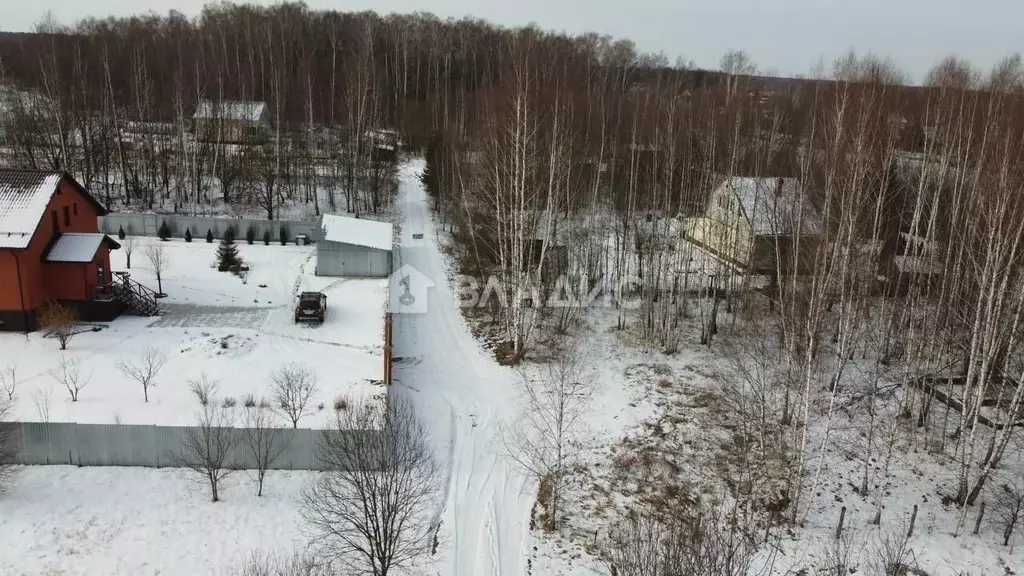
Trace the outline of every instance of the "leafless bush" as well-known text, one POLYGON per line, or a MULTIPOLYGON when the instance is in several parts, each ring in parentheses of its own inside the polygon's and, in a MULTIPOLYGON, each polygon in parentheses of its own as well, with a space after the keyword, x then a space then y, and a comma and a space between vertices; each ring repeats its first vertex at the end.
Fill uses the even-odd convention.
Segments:
POLYGON ((652 512, 633 514, 618 525, 602 548, 602 555, 614 574, 621 576, 646 576, 654 574, 669 576, 746 576, 751 568, 758 548, 756 538, 740 524, 716 514, 699 515, 694 518, 666 518, 652 512))
POLYGON ((235 407, 237 403, 236 398, 228 396, 223 398, 222 403, 222 407, 227 409, 235 407))
POLYGON ((63 386, 68 392, 71 398, 72 402, 77 402, 81 391, 87 386, 91 378, 91 373, 87 375, 83 375, 80 359, 62 355, 59 365, 49 371, 50 376, 63 386))
POLYGON ((216 394, 218 387, 217 381, 209 380, 205 374, 202 374, 199 379, 189 381, 190 390, 202 406, 207 406, 216 394))
POLYGON ((51 332, 58 339, 61 350, 65 350, 70 341, 78 332, 77 326, 78 318, 77 312, 74 308, 52 301, 44 304, 40 309, 38 318, 40 327, 51 332))
POLYGON ((257 403, 255 394, 251 393, 247 393, 243 398, 243 406, 246 408, 251 408, 256 407, 257 403))
POLYGON ((540 500, 544 508, 544 529, 557 530, 562 510, 561 504, 564 480, 578 458, 580 447, 580 420, 592 394, 592 374, 589 369, 587 354, 580 348, 568 346, 556 352, 551 361, 543 366, 541 376, 534 378, 523 372, 523 404, 520 417, 501 430, 504 443, 511 457, 539 481, 544 489, 540 500))
POLYGON ((0 392, 6 395, 8 400, 13 402, 17 388, 17 372, 16 366, 10 365, 5 368, 4 372, 0 373, 0 392))
POLYGON ((38 389, 33 392, 33 403, 36 409, 40 421, 47 425, 50 421, 51 389, 49 386, 45 389, 38 389))
POLYGON ((316 562, 314 558, 300 554, 284 557, 272 554, 263 553, 258 551, 253 553, 239 568, 226 573, 231 576, 332 576, 329 567, 316 562))
POLYGON ((1003 545, 1008 546, 1018 523, 1024 515, 1024 489, 1017 482, 1004 484, 999 487, 996 496, 996 514, 1002 525, 1003 545))
POLYGON ((303 494, 303 514, 316 535, 315 542, 321 557, 339 561, 344 573, 384 574, 409 566, 426 553, 425 538, 434 528, 430 515, 440 488, 440 471, 424 428, 409 402, 393 398, 383 410, 376 404, 350 400, 348 409, 337 413, 336 427, 325 434, 321 459, 325 469, 303 494))
POLYGON ((148 389, 154 385, 154 381, 161 368, 167 363, 167 356, 153 347, 147 346, 142 353, 137 361, 124 360, 119 363, 119 369, 125 376, 141 385, 144 393, 144 399, 148 404, 148 389))
POLYGON ((347 399, 343 396, 338 396, 334 400, 333 405, 334 411, 342 411, 347 409, 347 399))
POLYGON ((293 424, 293 428, 297 428, 297 423, 307 412, 307 404, 316 390, 316 380, 314 375, 304 367, 294 362, 283 366, 272 374, 273 386, 272 397, 277 410, 293 424))
POLYGON ((914 553, 910 546, 910 539, 909 532, 906 527, 881 532, 875 545, 869 567, 874 576, 903 576, 907 574, 912 574, 911 570, 915 569, 914 553))
POLYGON ((181 452, 172 456, 177 465, 191 470, 202 476, 210 489, 212 501, 217 502, 220 498, 220 482, 235 471, 229 467, 228 458, 235 446, 234 417, 231 410, 217 407, 215 402, 208 402, 197 413, 197 421, 193 426, 186 428, 184 444, 181 452))
POLYGON ((13 397, 0 396, 0 491, 1 493, 9 482, 14 470, 9 464, 11 458, 14 454, 15 449, 16 433, 14 425, 10 423, 13 418, 14 406, 14 402, 13 397))
POLYGON ((858 568, 857 558, 858 554, 855 545, 855 531, 847 530, 838 538, 832 539, 830 544, 824 552, 824 559, 825 565, 822 569, 822 576, 848 576, 857 572, 858 568))
POLYGON ((267 471, 275 462, 287 447, 283 431, 276 424, 272 413, 268 408, 249 407, 244 413, 245 440, 246 446, 253 457, 257 486, 257 496, 261 496, 267 471))

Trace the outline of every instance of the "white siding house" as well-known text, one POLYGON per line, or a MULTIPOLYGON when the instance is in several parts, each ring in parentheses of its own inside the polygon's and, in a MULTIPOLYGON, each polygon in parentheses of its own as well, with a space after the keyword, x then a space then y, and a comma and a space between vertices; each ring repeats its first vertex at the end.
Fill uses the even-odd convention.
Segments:
POLYGON ((814 237, 820 234, 822 224, 815 209, 805 194, 798 180, 791 178, 764 178, 734 177, 723 179, 712 191, 703 215, 687 219, 684 239, 737 266, 748 269, 756 266, 758 258, 758 245, 765 245, 769 239, 804 237, 814 237))

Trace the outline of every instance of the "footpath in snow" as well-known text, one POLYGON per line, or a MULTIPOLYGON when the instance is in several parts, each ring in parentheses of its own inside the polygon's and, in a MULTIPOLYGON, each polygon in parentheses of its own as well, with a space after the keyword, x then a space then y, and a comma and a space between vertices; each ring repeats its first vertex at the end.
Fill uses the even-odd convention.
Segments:
POLYGON ((515 417, 515 373, 498 365, 478 344, 468 330, 448 283, 447 268, 430 214, 427 198, 419 177, 424 166, 420 159, 403 168, 398 203, 401 231, 396 262, 411 279, 411 293, 420 297, 413 306, 392 308, 394 353, 401 360, 394 365, 395 393, 405 395, 414 403, 430 432, 448 473, 446 492, 439 513, 440 527, 437 573, 456 576, 525 575, 530 548, 529 520, 536 486, 506 457, 498 429, 503 420, 515 417))

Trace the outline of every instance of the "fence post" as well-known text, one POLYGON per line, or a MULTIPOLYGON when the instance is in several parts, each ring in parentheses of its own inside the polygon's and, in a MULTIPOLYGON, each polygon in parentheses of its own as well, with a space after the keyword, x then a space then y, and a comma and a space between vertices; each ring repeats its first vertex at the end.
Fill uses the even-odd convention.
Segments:
POLYGON ((841 537, 841 534, 843 527, 844 522, 847 508, 844 505, 841 509, 839 521, 836 531, 835 537, 838 541, 841 537))
POLYGON ((914 504, 913 510, 909 528, 907 535, 908 539, 912 536, 915 525, 917 513, 918 513, 918 504, 914 504))

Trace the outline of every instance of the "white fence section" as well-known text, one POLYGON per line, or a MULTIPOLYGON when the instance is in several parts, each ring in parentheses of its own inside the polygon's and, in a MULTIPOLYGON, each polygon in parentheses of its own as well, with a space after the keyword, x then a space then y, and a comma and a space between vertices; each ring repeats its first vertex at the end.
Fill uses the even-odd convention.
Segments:
MULTIPOLYGON (((8 459, 13 464, 39 465, 173 467, 182 465, 180 459, 185 449, 190 428, 173 426, 22 422, 5 424, 13 429, 13 448, 8 459)), ((270 468, 292 470, 323 470, 320 456, 325 435, 342 433, 338 431, 282 428, 273 430, 275 446, 284 445, 283 451, 270 468)), ((246 428, 231 428, 231 445, 227 468, 256 469, 253 455, 246 440, 246 428)), ((374 434, 374 431, 345 433, 374 434)))
POLYGON ((257 242, 261 242, 265 231, 269 233, 272 243, 278 244, 281 226, 285 227, 289 241, 293 242, 298 235, 305 235, 312 241, 316 241, 320 236, 320 228, 318 220, 301 221, 287 220, 263 220, 221 217, 194 217, 185 215, 126 213, 110 213, 98 218, 99 230, 105 234, 116 235, 122 226, 127 234, 139 236, 157 236, 161 223, 166 222, 171 232, 172 237, 180 238, 184 236, 186 229, 190 230, 193 237, 198 240, 203 239, 209 229, 218 240, 229 227, 233 225, 237 238, 244 239, 248 226, 253 228, 257 242))

